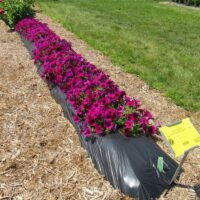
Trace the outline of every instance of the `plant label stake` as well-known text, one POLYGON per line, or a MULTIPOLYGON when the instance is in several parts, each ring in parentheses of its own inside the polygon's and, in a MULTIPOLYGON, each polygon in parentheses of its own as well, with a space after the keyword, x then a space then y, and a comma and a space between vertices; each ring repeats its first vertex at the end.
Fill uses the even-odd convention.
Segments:
POLYGON ((160 172, 164 172, 164 162, 163 157, 158 157, 157 164, 157 168, 159 171, 160 172))
POLYGON ((181 169, 186 158, 190 151, 198 147, 200 147, 200 135, 191 122, 189 118, 186 118, 181 121, 162 127, 159 129, 165 141, 170 148, 171 152, 177 157, 183 155, 183 156, 180 163, 173 176, 170 182, 170 184, 175 181, 180 172, 181 169))

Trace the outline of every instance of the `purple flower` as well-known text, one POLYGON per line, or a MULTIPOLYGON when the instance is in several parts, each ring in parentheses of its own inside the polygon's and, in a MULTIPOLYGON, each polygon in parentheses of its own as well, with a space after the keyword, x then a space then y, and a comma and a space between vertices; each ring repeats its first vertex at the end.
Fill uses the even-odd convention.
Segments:
POLYGON ((151 125, 149 128, 150 135, 151 134, 156 134, 157 132, 157 127, 155 125, 151 125))
POLYGON ((127 120, 125 124, 125 126, 127 129, 131 129, 134 124, 134 121, 132 120, 127 120))
POLYGON ((75 123, 79 123, 80 121, 79 117, 78 116, 74 116, 73 118, 75 123))
POLYGON ((148 118, 149 119, 153 119, 153 115, 148 111, 145 111, 144 114, 144 116, 148 118))
POLYGON ((88 137, 92 135, 92 131, 88 128, 86 128, 84 132, 84 134, 87 138, 88 137))
POLYGON ((96 134, 98 134, 98 135, 103 133, 103 129, 101 125, 96 125, 95 128, 96 134))
POLYGON ((113 118, 115 114, 115 109, 113 109, 109 108, 111 109, 106 109, 104 114, 104 118, 107 119, 113 118))
POLYGON ((142 127, 146 127, 148 125, 148 121, 147 118, 143 117, 142 117, 139 122, 140 123, 142 127))
POLYGON ((124 106, 119 106, 116 110, 116 114, 118 117, 122 117, 124 112, 124 106))
POLYGON ((135 118, 133 113, 131 114, 127 114, 127 116, 126 116, 129 121, 133 121, 134 123, 135 118))
POLYGON ((114 122, 113 124, 112 120, 109 119, 105 120, 104 125, 104 127, 108 130, 114 129, 113 128, 114 126, 114 122))

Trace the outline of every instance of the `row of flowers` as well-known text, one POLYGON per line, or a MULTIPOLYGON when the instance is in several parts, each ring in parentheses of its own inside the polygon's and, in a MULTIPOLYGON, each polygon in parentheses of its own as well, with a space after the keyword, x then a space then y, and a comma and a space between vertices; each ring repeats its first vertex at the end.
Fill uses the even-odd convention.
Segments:
POLYGON ((131 98, 123 91, 102 71, 97 68, 73 50, 70 43, 62 39, 58 36, 44 24, 33 18, 27 18, 20 21, 16 26, 16 30, 28 40, 34 44, 34 49, 33 51, 35 64, 42 66, 42 75, 43 79, 47 80, 56 85, 66 94, 66 96, 76 113, 74 117, 74 122, 82 124, 82 132, 88 137, 94 134, 103 135, 113 133, 119 128, 126 136, 135 136, 140 134, 149 135, 157 134, 157 125, 154 124, 154 118, 150 112, 141 108, 138 100, 131 98))

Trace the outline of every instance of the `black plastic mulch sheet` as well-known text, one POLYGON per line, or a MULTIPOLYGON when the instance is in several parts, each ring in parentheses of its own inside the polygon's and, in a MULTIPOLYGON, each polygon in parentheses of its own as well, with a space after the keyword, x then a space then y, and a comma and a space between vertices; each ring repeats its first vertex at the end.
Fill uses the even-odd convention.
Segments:
MULTIPOLYGON (((126 137, 118 132, 104 136, 95 136, 89 139, 82 135, 80 129, 80 124, 75 123, 73 119, 75 112, 66 98, 66 95, 56 86, 50 85, 51 96, 61 105, 65 116, 73 125, 77 131, 79 137, 82 145, 87 151, 99 172, 104 175, 107 180, 116 188, 120 189, 126 195, 137 198, 140 200, 156 199, 161 195, 163 191, 171 187, 169 183, 177 167, 177 163, 170 158, 150 137, 141 136, 136 138, 130 137, 126 137), (163 157, 164 161, 164 172, 159 172, 157 168, 157 163, 158 157, 163 157)), ((21 36, 24 43, 32 56, 33 45, 21 36)), ((41 73, 41 67, 37 66, 39 74, 41 73)))

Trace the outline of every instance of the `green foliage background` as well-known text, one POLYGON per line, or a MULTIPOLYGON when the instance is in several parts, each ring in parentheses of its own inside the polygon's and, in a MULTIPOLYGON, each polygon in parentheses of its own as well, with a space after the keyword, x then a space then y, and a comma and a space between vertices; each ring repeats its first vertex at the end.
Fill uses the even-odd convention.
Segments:
POLYGON ((4 0, 0 5, 0 7, 4 9, 5 12, 4 15, 1 15, 0 18, 2 18, 9 27, 14 28, 18 21, 19 21, 24 18, 29 17, 31 17, 35 15, 35 12, 32 6, 34 2, 34 0, 4 0))

